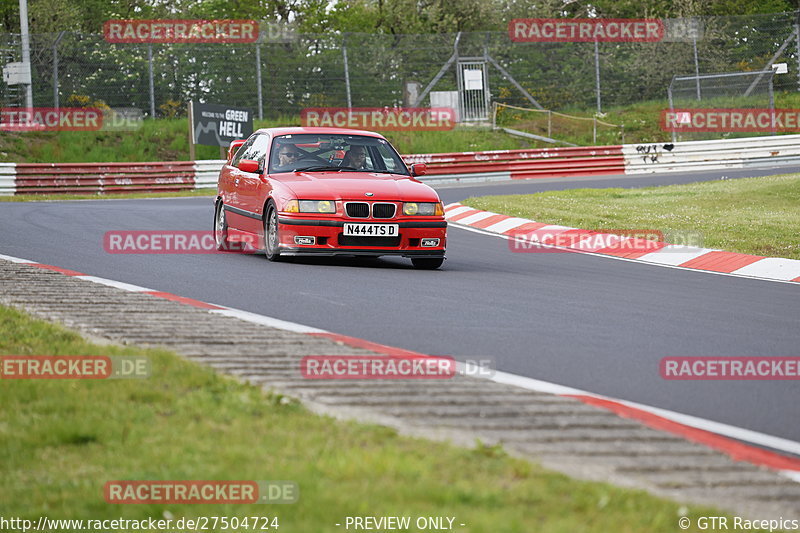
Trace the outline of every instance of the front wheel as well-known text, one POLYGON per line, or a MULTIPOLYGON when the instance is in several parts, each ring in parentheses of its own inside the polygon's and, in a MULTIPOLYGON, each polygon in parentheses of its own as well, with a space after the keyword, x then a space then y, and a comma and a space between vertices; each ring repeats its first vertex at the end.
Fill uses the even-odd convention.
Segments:
POLYGON ((280 240, 278 222, 277 212, 274 205, 270 204, 268 208, 267 215, 265 219, 264 233, 265 249, 265 256, 270 261, 279 261, 281 257, 279 245, 280 240))
POLYGON ((411 260, 414 267, 418 269, 428 270, 432 270, 437 269, 443 264, 445 258, 412 258, 411 260))
POLYGON ((229 239, 228 225, 225 216, 225 211, 223 206, 223 202, 221 200, 217 202, 215 210, 214 233, 215 246, 218 251, 232 251, 231 241, 229 239))

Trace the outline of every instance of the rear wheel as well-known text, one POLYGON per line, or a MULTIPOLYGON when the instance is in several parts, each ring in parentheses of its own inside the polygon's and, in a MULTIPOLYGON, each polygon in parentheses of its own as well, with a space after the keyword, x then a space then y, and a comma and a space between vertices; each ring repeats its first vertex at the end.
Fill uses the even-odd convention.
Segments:
POLYGON ((444 263, 444 258, 412 258, 411 260, 414 267, 418 269, 431 270, 437 269, 444 263))
POLYGON ((232 244, 229 239, 228 230, 228 226, 222 201, 221 200, 216 203, 215 211, 214 232, 215 246, 218 251, 228 251, 232 250, 232 244))
POLYGON ((281 259, 279 244, 280 240, 278 222, 277 211, 271 202, 268 207, 267 214, 265 218, 264 232, 265 250, 266 258, 270 261, 277 261, 281 259))

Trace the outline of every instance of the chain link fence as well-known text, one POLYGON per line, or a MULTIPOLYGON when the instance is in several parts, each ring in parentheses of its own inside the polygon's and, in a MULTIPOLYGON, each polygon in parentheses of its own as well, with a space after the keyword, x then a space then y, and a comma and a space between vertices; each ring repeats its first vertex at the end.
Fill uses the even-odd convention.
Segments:
MULTIPOLYGON (((430 94, 423 91, 458 91, 457 60, 485 61, 487 77, 484 83, 491 102, 569 112, 593 113, 641 102, 656 101, 667 108, 667 89, 674 77, 714 73, 760 71, 775 63, 788 63, 788 72, 774 76, 775 92, 796 92, 800 86, 800 52, 798 16, 793 12, 741 17, 707 17, 699 20, 703 32, 697 40, 685 39, 679 42, 579 43, 516 43, 504 32, 412 35, 358 34, 296 34, 273 41, 264 32, 257 44, 110 44, 100 35, 68 33, 31 35, 33 105, 63 107, 88 104, 139 108, 152 117, 184 116, 190 100, 250 107, 260 119, 296 116, 306 107, 391 107, 418 104, 430 106, 430 94)), ((19 60, 20 46, 18 34, 0 34, 0 65, 19 60)), ((5 107, 25 105, 22 87, 0 83, 0 103, 5 107)))

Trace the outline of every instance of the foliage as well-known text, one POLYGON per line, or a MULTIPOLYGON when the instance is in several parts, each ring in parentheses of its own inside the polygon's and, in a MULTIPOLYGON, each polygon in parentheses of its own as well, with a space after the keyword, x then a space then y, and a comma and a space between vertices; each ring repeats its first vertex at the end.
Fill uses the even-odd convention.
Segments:
MULTIPOLYGON (((62 31, 100 32, 105 21, 114 18, 252 19, 270 21, 296 21, 301 31, 314 33, 353 32, 400 34, 427 33, 450 33, 460 31, 503 31, 511 18, 540 17, 558 17, 571 18, 597 16, 610 18, 673 17, 766 13, 792 10, 796 8, 791 0, 473 0, 243 0, 233 2, 226 0, 116 0, 29 0, 29 17, 31 33, 46 33, 62 31)), ((14 0, 0 0, 0 32, 19 32, 18 2, 14 0)))

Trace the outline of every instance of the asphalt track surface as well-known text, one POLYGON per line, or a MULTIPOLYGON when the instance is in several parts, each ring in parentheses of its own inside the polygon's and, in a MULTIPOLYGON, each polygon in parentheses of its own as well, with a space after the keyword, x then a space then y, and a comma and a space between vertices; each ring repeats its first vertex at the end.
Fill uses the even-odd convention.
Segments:
MULTIPOLYGON (((104 233, 113 230, 210 230, 213 216, 211 197, 166 199, 0 203, 0 253, 291 321, 428 354, 495 358, 499 370, 696 416, 800 442, 800 389, 795 381, 665 381, 659 376, 659 359, 668 356, 797 356, 800 348, 800 286, 648 265, 583 254, 561 253, 512 253, 504 239, 450 227, 446 265, 439 271, 417 271, 404 259, 296 259, 286 263, 268 263, 262 255, 229 254, 107 254, 102 246, 104 233)), ((798 166, 699 173, 542 180, 439 188, 443 201, 450 203, 473 195, 514 194, 580 187, 637 187, 800 171, 798 166)))

